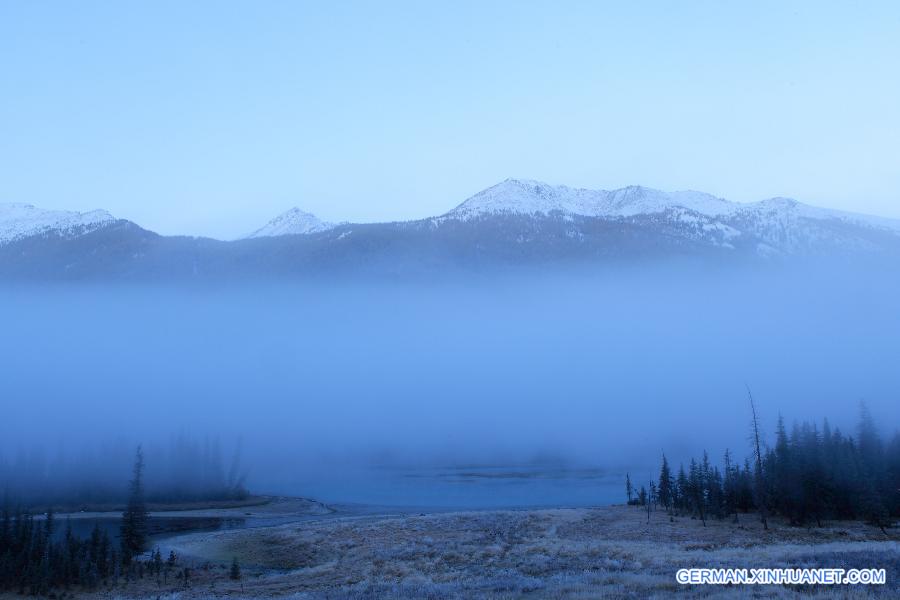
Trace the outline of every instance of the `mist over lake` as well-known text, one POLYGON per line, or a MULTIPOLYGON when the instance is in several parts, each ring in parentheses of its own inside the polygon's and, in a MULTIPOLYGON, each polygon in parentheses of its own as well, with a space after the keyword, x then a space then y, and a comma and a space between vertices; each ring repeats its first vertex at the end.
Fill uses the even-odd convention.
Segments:
POLYGON ((650 473, 663 449, 676 461, 707 449, 717 457, 728 446, 741 459, 750 452, 746 442, 749 417, 745 385, 751 385, 769 433, 779 413, 790 420, 827 417, 851 434, 859 400, 864 399, 882 424, 900 421, 898 283, 892 266, 862 269, 699 269, 675 264, 667 266, 404 283, 264 284, 208 287, 151 285, 15 286, 0 291, 3 416, 0 436, 4 460, 70 460, 115 441, 124 450, 120 461, 107 456, 104 466, 125 480, 133 443, 158 444, 180 432, 219 440, 227 453, 241 440, 248 486, 256 492, 309 495, 328 501, 410 505, 497 505, 611 503, 609 480, 621 487, 621 472, 650 473))

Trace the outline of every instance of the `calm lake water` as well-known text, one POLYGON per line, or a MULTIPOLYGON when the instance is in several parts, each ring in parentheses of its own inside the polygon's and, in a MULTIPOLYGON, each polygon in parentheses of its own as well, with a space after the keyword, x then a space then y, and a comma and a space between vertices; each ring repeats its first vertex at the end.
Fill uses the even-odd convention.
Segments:
POLYGON ((606 471, 594 468, 523 465, 465 465, 449 467, 393 467, 341 469, 297 477, 294 481, 262 482, 260 492, 309 497, 331 504, 354 504, 389 508, 456 509, 526 508, 539 507, 572 507, 606 505, 624 501, 624 473, 606 471))
MULTIPOLYGON (((581 507, 613 504, 624 501, 624 473, 606 471, 602 469, 539 465, 464 465, 449 467, 377 467, 329 470, 287 481, 258 482, 254 487, 256 493, 312 498, 330 505, 335 513, 308 516, 252 515, 249 507, 247 515, 234 517, 152 516, 149 522, 151 540, 159 541, 183 533, 278 525, 302 520, 328 518, 350 515, 428 511, 556 507, 581 507)), ((56 536, 63 537, 68 526, 77 537, 88 537, 95 526, 100 526, 117 545, 121 520, 117 515, 95 517, 57 518, 56 536)))

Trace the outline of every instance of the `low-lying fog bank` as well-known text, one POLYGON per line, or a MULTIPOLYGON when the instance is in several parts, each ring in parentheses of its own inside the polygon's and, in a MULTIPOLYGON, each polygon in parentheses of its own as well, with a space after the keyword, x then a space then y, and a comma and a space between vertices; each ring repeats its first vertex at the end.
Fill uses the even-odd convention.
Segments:
POLYGON ((707 449, 716 458, 729 446, 740 460, 748 454, 746 384, 752 385, 766 432, 771 434, 779 412, 786 420, 827 418, 852 434, 859 399, 865 399, 887 435, 900 423, 900 374, 895 365, 900 347, 900 288, 895 267, 746 270, 680 268, 672 265, 657 269, 560 273, 436 283, 273 285, 223 287, 95 286, 5 287, 0 293, 3 417, 0 421, 0 463, 8 469, 24 463, 36 472, 90 453, 125 483, 134 444, 162 444, 179 432, 222 441, 226 473, 237 441, 244 440, 243 466, 250 491, 304 494, 320 489, 332 501, 366 501, 366 490, 354 489, 353 475, 373 467, 405 470, 512 468, 594 469, 611 476, 627 470, 650 473, 664 449, 674 463, 707 449), (123 460, 113 460, 106 448, 128 448, 123 460))

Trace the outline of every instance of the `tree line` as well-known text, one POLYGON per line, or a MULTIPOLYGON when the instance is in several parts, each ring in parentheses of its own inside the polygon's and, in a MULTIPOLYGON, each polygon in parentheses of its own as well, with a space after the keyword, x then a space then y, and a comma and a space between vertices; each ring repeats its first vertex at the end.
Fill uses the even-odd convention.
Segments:
MULTIPOLYGON (((12 455, 0 455, 0 493, 8 496, 18 504, 31 507, 64 506, 71 508, 94 505, 119 504, 127 499, 121 484, 120 474, 128 469, 131 450, 126 441, 102 442, 82 448, 79 452, 60 450, 57 456, 50 458, 43 448, 23 449, 12 455)), ((151 467, 145 475, 146 497, 150 502, 173 502, 240 499, 247 497, 245 483, 246 473, 241 464, 242 447, 239 441, 230 451, 230 459, 225 461, 226 452, 217 438, 195 438, 185 433, 170 437, 166 443, 157 443, 145 448, 151 467)))
POLYGON ((699 459, 692 458, 687 467, 680 465, 676 474, 663 454, 658 477, 646 485, 636 486, 626 473, 626 495, 629 503, 647 508, 661 507, 672 515, 688 515, 701 519, 705 525, 707 519, 737 518, 738 513, 757 512, 767 528, 769 515, 778 515, 793 525, 821 524, 826 519, 860 519, 884 529, 900 516, 900 432, 894 434, 889 442, 884 442, 867 407, 861 404, 856 436, 846 435, 823 419, 821 427, 807 422, 793 424, 789 433, 782 418, 778 419, 773 447, 764 447, 759 440, 759 428, 751 396, 753 453, 741 463, 735 461, 730 451, 726 450, 721 467, 712 464, 706 451, 699 459))
MULTIPOLYGON (((66 524, 63 535, 57 535, 58 522, 51 509, 40 517, 22 509, 10 510, 8 502, 4 507, 0 521, 0 590, 33 595, 50 595, 55 590, 95 590, 146 577, 155 577, 158 585, 166 585, 171 577, 185 587, 189 585, 192 570, 180 566, 174 551, 165 560, 158 549, 148 553, 148 517, 144 488, 144 457, 142 449, 138 447, 128 488, 128 501, 121 517, 118 546, 111 541, 108 533, 95 524, 89 537, 82 539, 73 534, 70 520, 66 524)), ((230 577, 240 579, 240 571, 235 559, 230 577)))

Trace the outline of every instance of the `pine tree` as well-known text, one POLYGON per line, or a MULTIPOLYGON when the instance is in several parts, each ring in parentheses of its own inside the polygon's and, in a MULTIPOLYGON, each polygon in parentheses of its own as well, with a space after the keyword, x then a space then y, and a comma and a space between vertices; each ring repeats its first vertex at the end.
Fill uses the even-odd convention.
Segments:
POLYGON ((723 518, 724 514, 724 504, 723 481, 721 473, 717 467, 713 467, 707 478, 707 492, 706 496, 707 500, 707 512, 719 519, 723 518))
POLYGON ((630 474, 626 472, 626 490, 628 505, 632 504, 633 499, 634 491, 633 485, 630 479, 630 474))
POLYGON ((121 535, 121 542, 123 561, 126 565, 130 564, 132 557, 139 556, 145 549, 146 543, 148 514, 144 500, 143 485, 143 474, 144 464, 142 448, 138 445, 133 468, 133 477, 129 484, 129 498, 127 506, 122 516, 121 535))
POLYGON ((683 463, 679 467, 679 472, 676 481, 676 507, 679 512, 686 511, 688 508, 690 500, 689 480, 688 480, 683 463))
POLYGON ((669 512, 672 501, 672 494, 673 482, 671 473, 665 454, 663 454, 658 487, 658 495, 659 501, 665 508, 669 512))
POLYGON ((884 499, 888 494, 885 485, 888 480, 885 465, 883 445, 872 417, 865 402, 861 401, 859 409, 860 413, 858 429, 858 446, 862 480, 859 485, 861 494, 860 511, 868 522, 880 528, 884 532, 891 523, 884 499))
POLYGON ((895 491, 888 496, 888 508, 891 515, 900 515, 900 432, 896 432, 886 448, 885 455, 885 471, 886 489, 895 491))
POLYGON ((236 557, 234 557, 232 563, 229 575, 230 579, 235 580, 240 580, 242 576, 238 562, 236 557))
POLYGON ((704 526, 706 526, 705 501, 704 494, 705 487, 702 467, 692 458, 689 468, 688 483, 689 497, 693 511, 699 515, 704 526))
POLYGON ((774 452, 769 458, 770 470, 769 484, 774 491, 773 498, 773 507, 776 512, 788 516, 792 524, 798 524, 799 520, 795 508, 798 503, 798 496, 794 489, 795 479, 793 450, 789 444, 783 418, 779 415, 776 427, 776 438, 774 452))
POLYGON ((727 448, 724 455, 723 505, 725 514, 734 515, 735 522, 737 522, 738 490, 739 474, 738 468, 734 466, 732 461, 730 452, 727 448))

